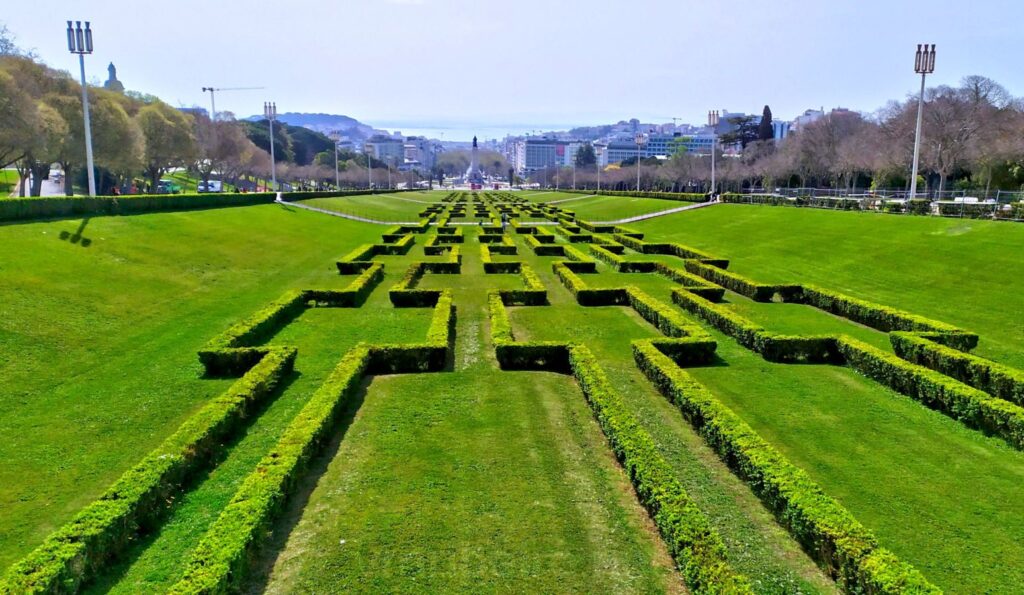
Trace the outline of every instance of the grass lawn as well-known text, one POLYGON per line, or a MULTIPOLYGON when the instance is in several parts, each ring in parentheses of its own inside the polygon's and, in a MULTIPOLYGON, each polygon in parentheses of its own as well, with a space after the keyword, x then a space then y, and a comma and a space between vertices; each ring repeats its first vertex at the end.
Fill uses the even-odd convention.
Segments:
POLYGON ((19 181, 17 170, 13 169, 0 169, 0 198, 6 198, 17 189, 19 181))
MULTIPOLYGON (((246 588, 253 592, 406 592, 477 591, 682 593, 681 577, 573 379, 553 373, 500 371, 493 355, 486 299, 488 289, 523 287, 520 275, 484 275, 475 226, 468 226, 459 275, 426 274, 417 287, 452 289, 456 311, 454 356, 442 372, 369 377, 272 528, 246 588)), ((281 205, 0 225, 0 245, 10 257, 0 263, 0 408, 0 569, 26 554, 232 381, 202 378, 195 351, 215 335, 293 288, 341 288, 353 279, 337 275, 335 259, 388 230, 281 205)), ((716 362, 690 372, 871 530, 885 546, 948 592, 1011 592, 1024 581, 1024 506, 1019 497, 1024 454, 840 366, 771 364, 718 332, 716 362)), ((970 328, 982 335, 980 352, 1024 368, 1020 248, 1024 246, 1024 227, 1004 224, 723 205, 636 224, 653 241, 677 241, 732 259, 730 269, 764 282, 810 282, 970 328)), ((687 492, 722 537, 730 562, 762 593, 833 593, 837 588, 636 367, 629 340, 660 335, 630 307, 580 307, 550 269, 561 257, 535 257, 520 234, 512 236, 520 255, 494 258, 527 262, 548 290, 549 305, 508 308, 517 339, 585 343, 687 492)), ((409 254, 376 256, 386 275, 361 308, 310 308, 264 341, 299 348, 294 373, 230 444, 222 461, 186 487, 159 528, 139 539, 87 589, 91 592, 162 592, 178 580, 192 551, 247 477, 346 352, 360 341, 407 343, 422 340, 432 318, 430 308, 393 308, 387 294, 414 261, 447 259, 423 254, 426 235, 417 235, 409 254)), ((783 333, 846 333, 888 350, 887 335, 797 304, 757 303, 729 291, 724 305, 772 331, 783 333)), ((418 219, 419 211, 448 194, 439 191, 310 200, 307 204, 392 221, 418 219)), ((601 262, 597 274, 580 274, 593 288, 635 285, 671 307, 672 282, 655 274, 617 273, 601 262)), ((621 197, 593 197, 563 205, 594 220, 627 216, 621 197)), ((556 200, 572 194, 531 193, 527 200, 556 200)), ((625 252, 630 260, 680 259, 625 252)), ((683 203, 640 198, 666 209, 683 203)))
POLYGON ((743 205, 720 205, 637 223, 631 226, 661 241, 677 241, 731 260, 730 270, 762 282, 788 282, 811 283, 954 324, 981 334, 978 352, 1018 368, 1024 368, 1024 276, 1024 226, 1002 222, 934 218, 743 205))
POLYGON ((9 257, 0 266, 0 354, 0 409, 0 510, 0 566, 6 566, 35 546, 158 443, 204 402, 223 391, 230 381, 201 379, 195 350, 234 321, 280 295, 286 288, 307 287, 321 279, 337 279, 332 260, 358 243, 375 240, 377 229, 288 207, 269 206, 33 223, 0 226, 0 244, 9 257), (83 239, 71 243, 77 232, 83 239))
MULTIPOLYGON (((691 204, 686 202, 658 199, 621 196, 598 195, 596 196, 561 202, 556 205, 563 209, 572 211, 580 218, 592 221, 609 221, 622 219, 638 215, 666 210, 691 204)), ((584 195, 562 194, 565 199, 584 195)))
POLYGON ((299 201, 303 204, 319 208, 382 221, 397 222, 414 222, 420 219, 419 213, 431 204, 449 194, 441 191, 421 191, 395 194, 380 194, 311 199, 299 201))

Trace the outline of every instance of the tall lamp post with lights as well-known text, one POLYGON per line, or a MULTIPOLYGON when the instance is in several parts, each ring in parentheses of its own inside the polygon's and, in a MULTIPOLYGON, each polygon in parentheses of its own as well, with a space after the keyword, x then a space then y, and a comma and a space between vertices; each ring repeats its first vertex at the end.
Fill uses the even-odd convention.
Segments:
POLYGON ((88 179, 89 197, 96 197, 96 187, 94 167, 88 88, 85 75, 84 55, 93 53, 93 41, 90 23, 86 20, 84 30, 81 21, 75 21, 75 27, 72 26, 72 21, 67 21, 67 28, 66 32, 69 52, 79 55, 81 79, 84 125, 84 130, 88 179))
POLYGON ((601 171, 601 159, 603 151, 596 147, 595 146, 595 151, 597 175, 597 192, 600 193, 601 177, 600 179, 601 171))
POLYGON ((637 192, 641 191, 640 190, 641 172, 640 168, 642 152, 642 147, 647 143, 647 138, 645 134, 641 133, 637 133, 635 139, 637 147, 637 192))
POLYGON ((272 102, 265 102, 264 107, 264 113, 269 125, 269 132, 272 180, 272 191, 277 193, 276 169, 273 124, 277 114, 276 103, 272 102))
POLYGON ((915 72, 921 75, 921 82, 917 115, 910 191, 906 211, 910 212, 910 201, 916 197, 920 145, 922 129, 923 100, 924 96, 926 75, 934 72, 936 52, 934 44, 918 44, 915 58, 915 72))
POLYGON ((720 121, 720 116, 718 110, 714 110, 708 112, 708 125, 711 129, 712 140, 711 147, 711 199, 714 199, 716 188, 716 163, 717 127, 720 121))

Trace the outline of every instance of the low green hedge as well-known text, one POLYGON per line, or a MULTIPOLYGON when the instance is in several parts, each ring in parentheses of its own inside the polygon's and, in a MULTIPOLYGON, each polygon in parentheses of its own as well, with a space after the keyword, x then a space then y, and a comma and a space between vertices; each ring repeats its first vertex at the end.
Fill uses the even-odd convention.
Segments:
POLYGON ((760 284, 740 275, 694 260, 686 260, 683 265, 687 271, 713 283, 760 302, 768 302, 773 300, 777 294, 785 302, 801 301, 804 289, 799 285, 772 285, 760 284))
POLYGON ((691 591, 695 593, 754 593, 749 581, 732 567, 721 539, 707 517, 692 500, 677 479, 674 471, 662 456, 652 438, 625 406, 590 351, 582 345, 570 345, 569 360, 572 371, 598 422, 635 488, 638 498, 648 511, 659 530, 691 591))
POLYGON ((977 335, 954 326, 896 309, 855 298, 811 285, 803 285, 802 301, 825 311, 885 332, 897 330, 902 331, 921 331, 942 333, 943 337, 936 339, 944 344, 966 352, 976 347, 978 339, 977 335))
POLYGON ((896 354, 913 363, 932 369, 999 398, 1024 406, 1024 372, 938 343, 932 338, 941 340, 943 337, 934 333, 915 333, 896 331, 889 334, 890 341, 896 354))
POLYGON ((197 354, 208 376, 233 376, 242 373, 264 356, 267 350, 254 347, 255 344, 276 332, 295 318, 306 308, 307 297, 302 290, 291 290, 275 301, 211 339, 197 354))
POLYGON ((248 476, 231 501, 203 537, 187 561, 184 576, 168 591, 175 594, 218 593, 241 590, 254 552, 269 530, 274 518, 282 509, 299 476, 330 435, 347 402, 358 389, 370 360, 370 349, 361 343, 347 353, 325 382, 314 394, 286 429, 276 446, 262 459, 253 473, 248 476))
POLYGON ((186 420, 175 433, 123 475, 101 496, 51 535, 38 547, 11 567, 0 582, 0 593, 40 593, 75 592, 111 559, 122 552, 136 540, 140 530, 152 529, 178 496, 182 487, 208 465, 250 418, 249 413, 272 394, 292 370, 296 351, 290 348, 268 348, 260 361, 223 393, 186 420))
POLYGON ((684 309, 700 317, 717 329, 737 340, 739 344, 761 355, 768 361, 790 363, 844 363, 834 336, 792 336, 775 334, 748 320, 729 308, 712 302, 682 288, 675 288, 672 292, 672 300, 684 309))
POLYGON ((682 269, 675 268, 658 261, 655 265, 655 272, 679 284, 683 288, 699 296, 712 302, 721 302, 724 297, 725 289, 707 281, 701 277, 692 274, 682 269))
POLYGON ((941 411, 971 427, 1001 438, 1017 449, 1024 449, 1024 409, 1020 406, 964 384, 941 373, 906 361, 897 356, 843 335, 838 341, 838 347, 849 366, 875 380, 934 409, 941 411))
POLYGON ((941 593, 939 589, 930 583, 915 569, 878 545, 876 538, 836 501, 831 498, 800 469, 793 465, 727 407, 664 354, 648 342, 638 341, 632 343, 637 366, 683 414, 726 463, 737 472, 801 545, 848 593, 941 593))
POLYGON ((576 298, 579 305, 588 306, 628 305, 628 296, 625 288, 607 288, 593 289, 588 287, 565 262, 556 262, 552 265, 553 271, 563 284, 576 298))
POLYGON ((504 370, 528 370, 551 371, 565 373, 569 371, 567 346, 563 343, 551 342, 515 342, 511 325, 501 292, 493 290, 488 293, 488 304, 492 343, 495 347, 495 354, 500 366, 504 370))

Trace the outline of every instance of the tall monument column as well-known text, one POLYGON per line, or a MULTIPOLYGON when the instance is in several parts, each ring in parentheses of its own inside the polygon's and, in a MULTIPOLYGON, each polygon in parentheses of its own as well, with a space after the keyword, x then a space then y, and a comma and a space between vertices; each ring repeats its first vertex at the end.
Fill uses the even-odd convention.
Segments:
POLYGON ((477 137, 474 135, 471 154, 471 162, 469 170, 468 180, 474 190, 482 187, 484 180, 479 163, 479 153, 477 137))

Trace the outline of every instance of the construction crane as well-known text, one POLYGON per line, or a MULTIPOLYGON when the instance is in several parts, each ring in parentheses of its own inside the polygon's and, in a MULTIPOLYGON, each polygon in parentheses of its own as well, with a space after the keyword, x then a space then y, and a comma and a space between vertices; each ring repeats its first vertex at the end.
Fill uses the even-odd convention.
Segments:
POLYGON ((232 91, 255 90, 263 89, 266 87, 253 87, 231 88, 222 88, 206 87, 202 87, 202 92, 210 92, 211 96, 211 121, 215 121, 216 117, 215 100, 215 92, 220 91, 232 91))

